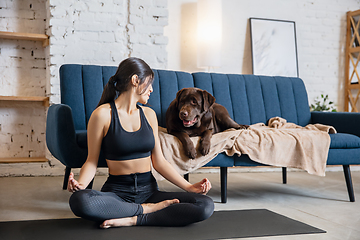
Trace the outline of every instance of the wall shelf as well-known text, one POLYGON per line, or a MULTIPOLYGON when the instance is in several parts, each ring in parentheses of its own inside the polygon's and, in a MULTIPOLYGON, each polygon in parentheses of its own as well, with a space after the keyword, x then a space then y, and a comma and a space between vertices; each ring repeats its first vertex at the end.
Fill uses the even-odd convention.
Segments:
POLYGON ((25 33, 12 32, 0 31, 0 38, 3 39, 22 40, 41 41, 42 41, 43 45, 43 47, 45 47, 49 45, 49 36, 48 36, 44 34, 25 33))
MULTIPOLYGON (((0 31, 0 39, 19 40, 38 41, 42 42, 42 46, 45 47, 49 45, 49 36, 44 34, 26 33, 0 31)), ((17 102, 38 102, 42 103, 45 107, 49 107, 49 97, 29 96, 0 96, 0 101, 17 102)), ((24 158, 8 157, 0 158, 0 164, 19 163, 27 163, 44 162, 48 162, 48 159, 44 157, 28 157, 24 158)))
POLYGON ((42 102, 45 107, 48 107, 49 105, 49 97, 45 97, 31 96, 0 96, 0 101, 18 101, 35 102, 42 102))
POLYGON ((360 59, 360 10, 355 11, 351 11, 347 12, 347 31, 346 35, 345 56, 345 82, 344 86, 345 92, 344 107, 344 111, 349 112, 359 112, 357 107, 360 94, 360 73, 358 70, 360 59))
POLYGON ((0 158, 0 163, 21 163, 44 162, 48 162, 48 159, 44 157, 30 157, 26 158, 0 158))

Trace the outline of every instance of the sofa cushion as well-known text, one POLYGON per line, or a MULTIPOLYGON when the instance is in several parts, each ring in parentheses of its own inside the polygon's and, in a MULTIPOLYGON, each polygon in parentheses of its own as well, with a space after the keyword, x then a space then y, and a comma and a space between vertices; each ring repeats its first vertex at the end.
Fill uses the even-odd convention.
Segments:
POLYGON ((256 162, 250 159, 248 155, 247 154, 243 154, 240 156, 239 156, 235 154, 234 157, 234 166, 241 166, 245 167, 256 166, 266 166, 266 165, 256 162))
POLYGON ((228 156, 224 153, 221 153, 215 158, 205 165, 205 167, 233 167, 234 165, 234 158, 232 156, 228 156))
POLYGON ((76 141, 79 147, 87 149, 87 130, 77 130, 76 133, 76 141))
POLYGON ((329 152, 327 161, 327 165, 358 165, 360 161, 360 148, 353 148, 349 149, 330 149, 329 152))
POLYGON ((339 133, 335 134, 330 134, 331 141, 330 148, 331 149, 345 149, 356 148, 360 148, 360 138, 356 136, 351 134, 342 133, 339 133))

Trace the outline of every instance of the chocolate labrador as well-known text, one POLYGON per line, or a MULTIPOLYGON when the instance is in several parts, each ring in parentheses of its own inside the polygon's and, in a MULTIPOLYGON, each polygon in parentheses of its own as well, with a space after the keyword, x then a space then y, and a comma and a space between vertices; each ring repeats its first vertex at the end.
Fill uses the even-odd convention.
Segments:
POLYGON ((205 155, 209 153, 210 145, 212 134, 220 132, 230 128, 240 129, 244 129, 248 127, 247 125, 241 125, 235 122, 230 116, 226 108, 219 104, 215 103, 215 98, 209 93, 207 91, 196 88, 185 88, 177 92, 176 98, 171 102, 166 113, 166 125, 168 133, 174 135, 182 142, 186 155, 190 158, 194 159, 198 155, 190 138, 194 136, 201 136, 199 150, 202 155, 205 155))

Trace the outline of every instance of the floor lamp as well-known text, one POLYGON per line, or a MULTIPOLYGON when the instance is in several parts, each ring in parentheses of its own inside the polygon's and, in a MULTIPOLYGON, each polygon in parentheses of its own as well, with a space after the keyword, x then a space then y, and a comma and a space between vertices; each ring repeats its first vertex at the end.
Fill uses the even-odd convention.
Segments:
POLYGON ((209 72, 211 67, 219 67, 221 64, 221 55, 222 33, 222 7, 221 0, 198 0, 197 7, 197 39, 198 43, 197 52, 197 64, 199 68, 207 68, 209 72))

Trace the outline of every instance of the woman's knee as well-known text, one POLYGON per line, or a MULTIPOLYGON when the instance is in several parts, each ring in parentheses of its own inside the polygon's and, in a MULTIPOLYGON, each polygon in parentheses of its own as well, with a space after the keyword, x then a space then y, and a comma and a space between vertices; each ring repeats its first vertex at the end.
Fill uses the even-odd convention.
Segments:
POLYGON ((200 195, 198 202, 200 203, 201 209, 201 213, 197 216, 201 219, 198 220, 201 221, 208 219, 213 214, 214 210, 214 204, 213 200, 209 197, 205 195, 200 195))
POLYGON ((209 197, 208 196, 204 196, 206 197, 205 203, 205 207, 204 207, 205 209, 204 214, 206 218, 205 219, 209 218, 213 213, 214 212, 214 208, 215 208, 213 200, 209 197))
POLYGON ((72 211, 75 215, 79 217, 88 218, 93 215, 92 213, 93 207, 91 207, 92 203, 91 202, 91 198, 99 194, 94 190, 88 189, 84 189, 86 190, 81 190, 73 193, 70 198, 69 200, 69 204, 72 211))

